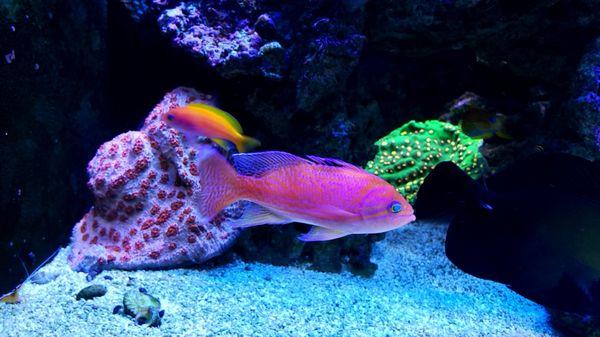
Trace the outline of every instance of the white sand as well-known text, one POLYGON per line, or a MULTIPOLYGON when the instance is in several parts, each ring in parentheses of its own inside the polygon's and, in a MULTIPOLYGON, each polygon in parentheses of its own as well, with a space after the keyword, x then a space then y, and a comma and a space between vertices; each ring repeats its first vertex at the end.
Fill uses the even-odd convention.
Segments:
POLYGON ((296 268, 239 262, 210 270, 139 271, 135 272, 115 271, 103 272, 91 282, 86 282, 84 274, 71 271, 66 265, 66 249, 44 270, 61 272, 57 279, 44 285, 26 284, 22 290, 23 303, 15 305, 0 304, 0 336, 271 336, 552 336, 557 335, 547 324, 548 317, 543 308, 521 297, 499 284, 474 278, 453 267, 443 254, 443 238, 446 227, 427 223, 411 225, 387 235, 385 240, 377 244, 373 258, 380 268, 373 279, 365 279, 347 274, 330 274, 296 268), (137 325, 127 317, 112 314, 113 306, 121 304, 124 291, 141 286, 160 299, 166 312, 161 327, 153 328, 137 325), (87 301, 75 301, 75 294, 87 285, 96 283, 107 285, 109 291, 105 296, 87 301), (129 276, 135 278, 135 285, 127 286, 129 276), (103 279, 109 274, 114 280, 103 279))

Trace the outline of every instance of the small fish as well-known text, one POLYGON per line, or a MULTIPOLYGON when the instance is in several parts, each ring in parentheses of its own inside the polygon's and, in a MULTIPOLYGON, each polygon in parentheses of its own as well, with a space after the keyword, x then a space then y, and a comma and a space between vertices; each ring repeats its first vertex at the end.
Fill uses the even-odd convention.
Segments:
POLYGON ((522 296, 549 308, 586 315, 600 316, 600 179, 600 164, 576 156, 553 153, 538 153, 516 163, 487 178, 485 185, 473 180, 455 165, 449 162, 440 163, 425 180, 417 196, 416 209, 419 217, 449 212, 452 218, 445 241, 445 250, 449 260, 462 270, 474 276, 503 283, 522 296))
POLYGON ((450 103, 448 108, 449 112, 441 116, 440 119, 446 121, 454 123, 458 123, 464 133, 473 138, 484 139, 488 139, 496 136, 505 139, 512 139, 512 137, 506 130, 507 116, 500 113, 491 112, 483 98, 471 92, 466 92, 457 99, 450 103))
POLYGON ((27 275, 26 279, 21 283, 17 286, 10 292, 1 296, 0 297, 0 302, 10 304, 16 304, 21 302, 21 298, 19 294, 19 291, 24 284, 37 274, 38 271, 49 262, 52 258, 56 256, 60 249, 57 249, 45 260, 30 274, 28 272, 23 261, 19 258, 20 261, 27 275))
POLYGON ((206 152, 206 156, 200 161, 201 183, 203 188, 198 201, 204 214, 211 218, 228 205, 240 199, 253 202, 245 211, 241 218, 230 223, 234 227, 248 227, 265 224, 283 224, 293 222, 299 222, 314 225, 309 232, 298 238, 303 241, 322 241, 335 239, 351 234, 380 233, 394 229, 415 220, 412 207, 391 185, 382 179, 350 164, 338 160, 309 156, 302 158, 288 153, 275 151, 232 155, 233 167, 219 154, 212 150, 206 152))
POLYGON ((460 119, 459 125, 464 133, 473 138, 484 139, 488 139, 496 136, 503 139, 513 139, 505 130, 505 125, 508 117, 502 114, 479 110, 469 110, 464 113, 461 120, 460 119))
POLYGON ((226 112, 212 106, 200 103, 193 103, 186 106, 173 108, 163 115, 162 120, 169 125, 184 133, 187 139, 192 140, 200 136, 207 137, 226 149, 227 149, 226 141, 232 142, 240 152, 246 152, 251 149, 260 145, 258 140, 244 135, 240 124, 235 118, 226 112))

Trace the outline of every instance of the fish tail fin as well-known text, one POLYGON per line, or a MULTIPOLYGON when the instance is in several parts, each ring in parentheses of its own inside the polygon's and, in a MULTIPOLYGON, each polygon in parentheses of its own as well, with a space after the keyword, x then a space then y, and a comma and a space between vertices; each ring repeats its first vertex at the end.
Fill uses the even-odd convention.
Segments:
POLYGON ((261 145, 260 141, 254 138, 247 136, 242 136, 242 138, 238 141, 236 145, 238 149, 238 151, 242 152, 246 152, 252 149, 261 145))
POLYGON ((211 220, 215 216, 227 206, 241 198, 242 190, 241 178, 239 178, 234 168, 228 163, 226 159, 215 150, 210 147, 199 160, 199 178, 201 189, 196 198, 201 213, 211 220))
POLYGON ((495 130, 495 135, 500 138, 507 140, 512 140, 513 138, 509 132, 507 132, 506 128, 508 117, 504 115, 500 114, 496 117, 496 122, 494 126, 495 130))
POLYGON ((496 136, 498 136, 500 138, 508 140, 512 140, 514 138, 503 129, 505 128, 502 128, 496 132, 496 136))

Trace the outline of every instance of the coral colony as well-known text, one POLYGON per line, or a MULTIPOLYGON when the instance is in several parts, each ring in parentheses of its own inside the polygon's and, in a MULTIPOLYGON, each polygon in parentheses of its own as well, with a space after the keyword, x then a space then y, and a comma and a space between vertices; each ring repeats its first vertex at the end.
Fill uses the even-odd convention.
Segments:
MULTIPOLYGON (((219 5, 212 2, 188 3, 182 3, 171 9, 165 10, 158 19, 162 31, 171 36, 175 44, 206 60, 211 66, 216 68, 223 76, 228 77, 247 73, 247 69, 268 60, 271 54, 280 52, 282 48, 278 42, 274 44, 262 39, 254 28, 255 21, 251 21, 254 9, 252 5, 246 6, 233 2, 222 1, 219 5), (231 13, 226 13, 222 11, 223 6, 229 9, 231 13)), ((260 19, 258 25, 274 25, 267 16, 260 19)))
POLYGON ((204 261, 218 254, 230 245, 237 238, 238 231, 224 226, 221 222, 242 212, 241 203, 231 205, 209 222, 204 221, 194 202, 195 195, 203 187, 198 184, 198 170, 195 160, 200 152, 213 145, 191 142, 160 121, 160 116, 174 106, 183 105, 193 102, 206 102, 205 97, 190 89, 180 88, 167 94, 146 119, 142 129, 125 133, 100 146, 95 156, 88 165, 89 180, 88 185, 95 197, 94 206, 73 229, 73 246, 69 261, 74 269, 84 271, 118 268, 127 269, 173 266, 204 261))
POLYGON ((374 144, 378 149, 375 159, 367 163, 367 170, 381 177, 396 187, 399 192, 412 204, 420 186, 427 175, 438 163, 445 161, 452 161, 474 178, 478 178, 482 173, 485 167, 485 160, 478 150, 483 141, 474 139, 462 133, 460 129, 452 124, 434 120, 422 122, 410 121, 379 140, 374 144))

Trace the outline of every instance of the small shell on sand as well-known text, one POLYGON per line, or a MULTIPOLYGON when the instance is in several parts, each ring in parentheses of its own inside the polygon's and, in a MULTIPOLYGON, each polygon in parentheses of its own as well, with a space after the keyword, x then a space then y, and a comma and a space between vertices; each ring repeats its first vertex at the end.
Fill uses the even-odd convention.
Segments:
POLYGON ((107 292, 107 288, 103 285, 95 284, 96 285, 91 285, 86 287, 79 291, 77 295, 76 296, 76 300, 85 299, 85 300, 89 300, 98 297, 104 296, 107 292))

